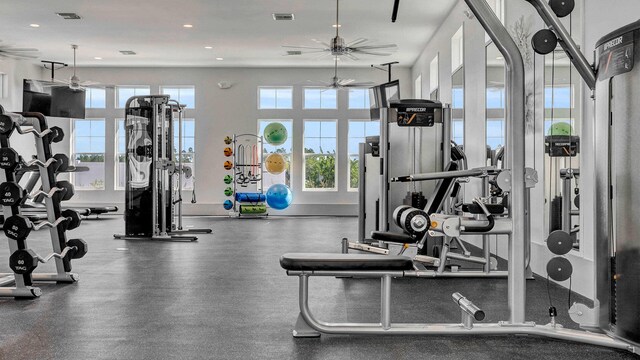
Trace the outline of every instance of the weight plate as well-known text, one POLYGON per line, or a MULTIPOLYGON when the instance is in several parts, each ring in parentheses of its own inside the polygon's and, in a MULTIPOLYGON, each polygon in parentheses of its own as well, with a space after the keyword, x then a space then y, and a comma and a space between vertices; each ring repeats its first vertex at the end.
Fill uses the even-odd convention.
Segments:
POLYGON ((554 257, 548 262, 547 267, 547 273, 550 278, 556 281, 564 281, 570 278, 572 274, 573 270, 571 263, 566 258, 562 257, 554 257))
POLYGON ((542 29, 535 33, 531 41, 532 46, 535 52, 542 55, 545 55, 550 53, 556 49, 558 40, 554 32, 548 29, 542 29))
POLYGON ((550 0, 549 5, 553 11, 556 15, 556 16, 560 18, 568 16, 574 10, 575 4, 575 0, 550 0))
POLYGON ((572 250, 573 246, 573 240, 570 234, 564 231, 560 230, 556 230, 551 233, 547 239, 547 246, 550 251, 556 255, 564 255, 568 253, 572 250))

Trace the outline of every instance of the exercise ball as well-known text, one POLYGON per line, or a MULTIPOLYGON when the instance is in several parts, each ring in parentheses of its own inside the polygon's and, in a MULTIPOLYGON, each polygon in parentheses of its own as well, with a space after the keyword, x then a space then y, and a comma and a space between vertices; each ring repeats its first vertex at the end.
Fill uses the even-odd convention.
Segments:
POLYGON ((266 126, 264 132, 264 138, 268 144, 273 145, 280 145, 284 143, 287 139, 288 135, 286 128, 281 123, 275 122, 266 126))
POLYGON ((230 200, 225 200, 223 203, 223 205, 224 209, 228 210, 232 209, 233 205, 233 202, 230 200))
POLYGON ((225 161, 224 164, 224 168, 227 170, 231 170, 233 166, 232 162, 230 161, 225 161))
POLYGON ((233 194, 233 189, 230 187, 228 187, 224 189, 224 194, 227 196, 232 196, 233 194))
POLYGON ((548 135, 559 135, 568 136, 574 134, 575 136, 575 134, 572 127, 569 123, 565 122, 557 122, 552 124, 548 131, 548 135))
POLYGON ((285 170, 287 162, 281 154, 276 153, 272 153, 266 157, 265 162, 265 167, 268 172, 275 175, 282 173, 285 170))
POLYGON ((232 141, 233 141, 231 137, 227 136, 224 139, 224 143, 228 145, 232 143, 232 141))
POLYGON ((233 153, 232 149, 229 147, 225 147, 224 150, 224 155, 227 157, 231 156, 233 153))
POLYGON ((266 196, 267 204, 272 208, 278 210, 282 210, 287 208, 291 204, 292 200, 292 193, 286 185, 282 184, 273 184, 267 191, 266 196))
POLYGON ((233 181, 233 177, 230 175, 225 175, 223 179, 224 183, 227 184, 231 184, 233 181))

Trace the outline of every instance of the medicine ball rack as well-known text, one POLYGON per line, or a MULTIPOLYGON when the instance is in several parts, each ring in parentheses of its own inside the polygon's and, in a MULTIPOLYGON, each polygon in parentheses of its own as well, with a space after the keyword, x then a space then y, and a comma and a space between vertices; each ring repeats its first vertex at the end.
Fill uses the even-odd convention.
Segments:
POLYGON ((262 136, 254 134, 234 134, 232 143, 233 147, 233 155, 232 159, 233 163, 233 207, 229 214, 230 217, 263 217, 268 216, 263 178, 264 172, 264 162, 261 160, 264 155, 264 140, 262 136), (249 185, 255 185, 255 192, 238 192, 238 188, 245 188, 249 185), (252 152, 249 157, 250 161, 247 161, 246 150, 248 147, 252 152), (246 142, 250 143, 255 140, 255 144, 247 145, 240 142, 246 142))
POLYGON ((56 127, 49 128, 45 117, 39 113, 8 113, 0 108, 0 170, 0 198, 4 219, 3 230, 8 239, 11 254, 9 264, 14 274, 0 274, 0 297, 29 298, 39 297, 41 292, 40 288, 33 286, 33 282, 43 281, 62 283, 72 283, 78 281, 78 275, 72 272, 71 260, 83 257, 87 253, 88 245, 81 239, 66 239, 66 231, 77 228, 81 223, 80 214, 72 210, 62 210, 60 201, 69 200, 74 194, 74 187, 69 181, 56 181, 56 172, 61 163, 60 154, 52 155, 51 143, 61 141, 64 137, 62 130, 56 127), (36 165, 43 188, 36 194, 44 198, 47 220, 33 224, 27 217, 21 214, 21 204, 32 196, 23 190, 17 182, 16 173, 36 165), (11 154, 18 154, 11 148, 9 139, 14 132, 20 134, 34 134, 37 157, 31 161, 25 161, 19 156, 11 158, 11 154), (31 231, 49 228, 53 248, 53 252, 44 258, 28 248, 27 239, 31 231), (53 259, 55 263, 56 273, 32 274, 39 263, 45 263, 53 259))

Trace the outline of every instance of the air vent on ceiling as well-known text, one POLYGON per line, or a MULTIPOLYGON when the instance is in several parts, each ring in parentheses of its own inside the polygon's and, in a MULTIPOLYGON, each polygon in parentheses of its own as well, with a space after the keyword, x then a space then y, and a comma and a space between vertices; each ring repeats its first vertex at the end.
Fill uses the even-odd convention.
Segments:
POLYGON ((120 53, 124 55, 136 55, 136 52, 129 50, 121 50, 120 53))
POLYGON ((296 50, 289 50, 288 52, 287 50, 287 55, 302 55, 302 51, 296 50))
POLYGON ((285 20, 294 20, 294 14, 290 13, 273 13, 272 15, 274 20, 278 21, 285 20))
POLYGON ((70 13, 63 12, 59 13, 55 13, 59 16, 66 20, 77 20, 82 18, 77 14, 75 13, 70 13))

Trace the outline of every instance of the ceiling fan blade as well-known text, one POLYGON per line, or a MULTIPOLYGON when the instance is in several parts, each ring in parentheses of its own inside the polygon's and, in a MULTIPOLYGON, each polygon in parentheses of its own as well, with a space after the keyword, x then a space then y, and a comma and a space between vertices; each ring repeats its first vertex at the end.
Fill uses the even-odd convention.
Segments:
POLYGON ((31 48, 21 48, 5 47, 4 50, 10 52, 37 52, 38 50, 39 49, 31 48))
POLYGON ((338 79, 338 84, 342 86, 344 86, 355 82, 355 79, 338 79))
POLYGON ((315 39, 313 39, 311 40, 317 43, 322 45, 327 48, 330 48, 330 45, 327 43, 326 42, 315 39))
POLYGON ((53 83, 64 84, 69 85, 70 82, 67 80, 65 80, 53 79, 53 83))
POLYGON ((318 56, 314 57, 314 60, 323 60, 321 59, 325 58, 331 54, 328 50, 324 52, 318 56))
POLYGON ((368 45, 355 47, 355 48, 360 49, 366 50, 377 49, 390 49, 394 48, 397 49, 397 45, 395 44, 385 44, 381 45, 368 45))
POLYGON ((342 86, 347 87, 359 87, 357 88, 364 87, 369 87, 375 85, 375 83, 373 82, 360 82, 356 83, 352 83, 344 85, 342 86))
POLYGON ((297 46, 287 45, 283 45, 280 47, 289 48, 306 49, 322 50, 326 50, 327 49, 319 47, 303 46, 297 46))
POLYGON ((368 39, 364 38, 359 38, 355 40, 347 44, 346 43, 346 47, 352 47, 356 45, 361 44, 368 41, 368 39))
POLYGON ((357 49, 353 49, 352 52, 355 52, 359 54, 373 55, 378 56, 388 56, 392 55, 391 53, 387 53, 373 52, 362 50, 357 49))
POLYGON ((344 55, 348 58, 352 60, 356 60, 356 61, 360 59, 351 53, 345 53, 344 55))

